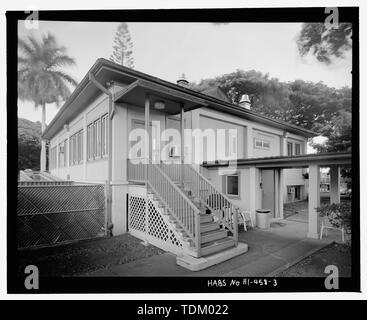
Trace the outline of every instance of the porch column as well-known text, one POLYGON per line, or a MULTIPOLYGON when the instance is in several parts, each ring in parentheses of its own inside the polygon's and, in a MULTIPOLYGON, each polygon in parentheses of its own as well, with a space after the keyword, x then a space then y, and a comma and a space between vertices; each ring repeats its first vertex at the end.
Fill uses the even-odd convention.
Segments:
POLYGON ((309 188, 308 211, 308 232, 307 237, 317 239, 319 238, 319 227, 318 214, 316 208, 320 206, 320 169, 319 165, 309 165, 309 188))
POLYGON ((284 181, 284 169, 279 169, 278 178, 279 176, 278 183, 278 199, 279 217, 282 219, 284 219, 284 190, 285 186, 284 181))
POLYGON ((145 130, 146 134, 145 145, 145 160, 146 164, 145 169, 145 175, 147 181, 148 175, 148 168, 150 156, 150 141, 151 137, 150 126, 150 99, 149 95, 146 95, 145 98, 145 130))
POLYGON ((330 166, 330 203, 340 203, 340 167, 337 165, 332 165, 334 166, 330 166))
POLYGON ((288 133, 286 132, 284 132, 280 139, 280 144, 281 148, 280 153, 281 156, 287 156, 287 141, 288 133))
POLYGON ((185 147, 184 128, 185 127, 184 120, 184 104, 181 104, 180 116, 180 120, 181 138, 181 149, 180 147, 181 155, 181 184, 184 185, 184 165, 185 147))
POLYGON ((86 112, 83 117, 83 135, 82 140, 83 138, 83 145, 82 143, 83 149, 82 151, 83 155, 83 179, 86 180, 87 180, 87 142, 88 144, 87 135, 87 117, 86 112))
POLYGON ((256 221, 256 209, 259 209, 259 190, 260 186, 259 185, 260 182, 259 178, 260 176, 259 169, 255 167, 250 167, 249 170, 249 187, 250 185, 249 194, 249 205, 250 213, 252 217, 253 221, 256 221))

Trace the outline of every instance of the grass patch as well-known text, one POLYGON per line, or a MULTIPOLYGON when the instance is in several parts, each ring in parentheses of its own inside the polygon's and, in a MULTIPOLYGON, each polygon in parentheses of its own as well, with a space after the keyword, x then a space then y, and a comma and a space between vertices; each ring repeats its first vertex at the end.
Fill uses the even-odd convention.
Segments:
POLYGON ((22 250, 18 251, 18 274, 24 277, 24 268, 28 265, 35 265, 39 268, 40 276, 77 276, 114 265, 118 265, 164 253, 165 252, 151 245, 147 246, 142 245, 140 240, 128 234, 124 234, 119 236, 82 241, 75 243, 59 246, 28 250, 22 250))
POLYGON ((280 277, 325 277, 326 275, 324 272, 326 265, 334 265, 338 267, 339 273, 339 277, 351 277, 351 249, 350 245, 346 244, 333 243, 318 251, 282 272, 275 276, 280 277))

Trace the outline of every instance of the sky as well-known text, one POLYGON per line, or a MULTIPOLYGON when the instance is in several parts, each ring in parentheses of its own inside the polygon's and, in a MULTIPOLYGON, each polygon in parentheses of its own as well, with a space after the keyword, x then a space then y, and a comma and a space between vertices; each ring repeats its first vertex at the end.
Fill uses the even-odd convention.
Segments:
MULTIPOLYGON (((351 73, 352 63, 351 54, 331 66, 321 65, 314 57, 301 58, 297 52, 296 41, 297 35, 301 29, 301 23, 233 23, 227 24, 195 23, 128 23, 129 29, 133 43, 133 53, 135 69, 163 79, 168 81, 175 82, 181 74, 185 73, 187 80, 197 82, 203 79, 232 72, 237 69, 250 70, 256 70, 283 81, 292 81, 296 79, 317 82, 321 81, 329 86, 338 88, 346 85, 351 87, 351 73)), ((19 22, 19 36, 23 38, 31 33, 40 36, 49 32, 55 36, 59 44, 67 47, 67 54, 75 59, 77 65, 64 70, 80 81, 99 57, 109 58, 112 52, 113 39, 118 23, 92 22, 68 22, 40 21, 38 30, 30 30, 26 29, 24 22, 19 22)), ((35 110, 34 105, 28 102, 18 101, 18 116, 34 121, 41 121, 41 110, 35 110)), ((47 106, 46 123, 50 122, 58 110, 54 105, 47 106)))

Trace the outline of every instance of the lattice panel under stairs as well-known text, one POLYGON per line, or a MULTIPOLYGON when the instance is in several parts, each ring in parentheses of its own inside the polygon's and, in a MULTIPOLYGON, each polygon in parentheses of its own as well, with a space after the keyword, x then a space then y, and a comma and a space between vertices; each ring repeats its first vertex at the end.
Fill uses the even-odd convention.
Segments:
POLYGON ((140 195, 129 195, 128 207, 129 209, 128 216, 129 214, 129 230, 131 234, 160 248, 166 251, 169 251, 175 253, 181 252, 183 245, 181 239, 168 220, 168 218, 163 215, 162 211, 152 199, 148 198, 148 214, 146 211, 146 201, 144 197, 140 195))

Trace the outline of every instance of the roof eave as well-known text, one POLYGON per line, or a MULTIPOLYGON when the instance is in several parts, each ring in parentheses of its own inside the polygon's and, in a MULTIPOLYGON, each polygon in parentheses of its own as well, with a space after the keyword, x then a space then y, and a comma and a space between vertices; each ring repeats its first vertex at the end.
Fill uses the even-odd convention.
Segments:
POLYGON ((257 121, 272 125, 276 124, 276 126, 290 132, 292 132, 308 138, 314 137, 318 135, 317 133, 289 124, 285 122, 258 114, 252 111, 221 100, 210 96, 205 95, 195 91, 169 82, 149 75, 144 73, 121 66, 100 57, 90 69, 82 80, 77 86, 69 98, 64 104, 46 128, 42 135, 42 138, 47 140, 51 138, 48 134, 53 125, 57 122, 60 117, 87 85, 89 82, 89 73, 95 74, 103 67, 111 68, 117 71, 119 71, 138 79, 143 79, 154 83, 154 82, 187 94, 196 96, 198 99, 202 99, 206 102, 203 106, 209 107, 217 106, 216 108, 221 110, 225 109, 229 113, 256 118, 257 121))

